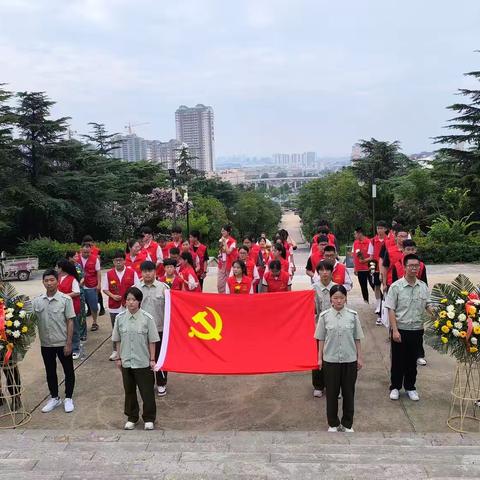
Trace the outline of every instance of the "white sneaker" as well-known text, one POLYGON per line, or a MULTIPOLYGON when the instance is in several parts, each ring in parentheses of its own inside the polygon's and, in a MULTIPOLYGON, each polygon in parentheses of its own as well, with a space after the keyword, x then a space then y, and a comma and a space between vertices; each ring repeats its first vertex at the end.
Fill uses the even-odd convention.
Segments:
POLYGON ((338 427, 329 427, 327 431, 327 432, 331 433, 340 431, 339 430, 338 427))
POLYGON ((321 398, 323 396, 323 392, 322 390, 314 389, 313 392, 313 396, 317 398, 321 398))
POLYGON ((109 361, 114 361, 120 358, 119 357, 119 356, 117 351, 113 351, 109 358, 109 361))
POLYGON ((165 396, 167 392, 166 386, 158 386, 157 389, 157 395, 161 397, 161 396, 165 396))
POLYGON ((80 352, 75 352, 73 353, 72 354, 72 359, 74 360, 78 360, 80 357, 80 352))
POLYGON ((379 316, 376 320, 375 325, 378 326, 383 326, 383 323, 381 318, 379 316))
POLYGON ((50 398, 47 403, 46 403, 42 409, 42 413, 46 413, 50 412, 62 404, 62 402, 60 398, 58 397, 56 398, 50 398))
POLYGON ((393 400, 398 400, 399 398, 399 390, 397 389, 392 389, 390 392, 390 399, 393 400))
POLYGON ((427 365, 427 362, 425 358, 418 358, 416 363, 418 364, 416 365, 423 366, 427 365))
POLYGON ((153 430, 154 428, 154 423, 152 422, 145 422, 144 429, 147 430, 153 430))
POLYGON ((342 399, 342 394, 341 391, 338 395, 337 399, 342 399))
POLYGON ((342 426, 342 430, 347 433, 354 433, 354 429, 352 428, 347 428, 342 426))
POLYGON ((136 425, 136 422, 127 421, 124 427, 124 430, 134 430, 136 425))
POLYGON ((72 399, 70 398, 65 398, 64 403, 64 409, 66 413, 69 413, 73 411, 74 409, 74 404, 72 399))
POLYGON ((419 401, 419 399, 420 399, 417 391, 415 390, 410 390, 412 391, 407 391, 407 394, 410 399, 410 400, 415 401, 419 401))

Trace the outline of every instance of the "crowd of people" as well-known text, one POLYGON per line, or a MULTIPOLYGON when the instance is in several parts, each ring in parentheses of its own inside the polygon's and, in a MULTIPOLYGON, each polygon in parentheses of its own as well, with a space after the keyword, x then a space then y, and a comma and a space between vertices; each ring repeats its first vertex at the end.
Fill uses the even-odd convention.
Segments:
MULTIPOLYGON (((143 401, 142 416, 146 430, 153 430, 156 416, 155 396, 167 395, 167 372, 154 371, 162 345, 166 289, 202 292, 209 269, 208 247, 202 243, 200 233, 194 230, 183 240, 181 228, 173 227, 170 237, 161 236, 155 240, 150 227, 143 227, 138 238, 129 240, 125 250, 114 253, 113 267, 101 275, 101 254, 90 236, 84 238, 79 252, 67 252, 65 258, 59 260, 55 269, 48 269, 42 274, 46 293, 34 299, 33 306, 38 318, 40 343, 51 397, 41 409, 46 413, 61 405, 56 368, 56 358, 60 360, 65 376, 65 412, 74 411, 73 394, 75 382, 74 361, 82 357, 82 345, 87 339, 87 308, 92 318, 89 331, 99 330, 98 317, 103 306, 98 299, 105 295, 112 328, 112 353, 109 358, 121 370, 125 395, 126 430, 134 429, 140 417, 137 388, 143 401)), ((423 347, 423 312, 429 309, 425 266, 418 258, 414 241, 398 222, 388 231, 385 222, 379 221, 373 239, 367 238, 360 227, 356 228, 352 252, 354 268, 365 303, 369 302, 369 284, 376 298, 377 325, 388 324, 391 343, 391 374, 390 399, 397 400, 403 387, 412 401, 420 400, 415 385, 418 364, 426 365, 423 347)), ((312 371, 313 397, 326 397, 328 431, 353 432, 354 400, 357 371, 363 367, 361 341, 364 336, 357 312, 347 307, 347 296, 353 285, 348 269, 338 258, 338 244, 326 221, 321 221, 313 239, 306 269, 315 293, 315 338, 318 343, 318 367, 312 371), (343 418, 338 418, 338 398, 343 398, 343 418)), ((280 230, 271 241, 263 234, 258 239, 248 234, 238 245, 229 225, 224 225, 218 245, 217 291, 221 294, 256 294, 290 291, 295 270, 294 253, 297 247, 286 230, 280 230)))

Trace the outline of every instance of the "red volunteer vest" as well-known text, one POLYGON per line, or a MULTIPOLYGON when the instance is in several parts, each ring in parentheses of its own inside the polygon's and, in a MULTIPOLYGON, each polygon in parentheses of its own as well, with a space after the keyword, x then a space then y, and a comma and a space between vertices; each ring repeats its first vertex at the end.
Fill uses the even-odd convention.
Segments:
POLYGON ((355 271, 365 271, 369 270, 368 263, 361 263, 356 251, 359 250, 363 256, 363 260, 369 257, 368 253, 368 249, 370 244, 370 239, 364 237, 363 241, 355 240, 353 244, 353 255, 354 265, 355 271))
POLYGON ((182 290, 183 286, 183 282, 179 276, 175 274, 173 278, 171 279, 167 279, 166 275, 163 276, 159 278, 159 282, 160 281, 166 284, 170 289, 175 290, 182 290))
POLYGON ((396 264, 397 262, 403 258, 403 253, 402 251, 398 249, 397 245, 396 244, 394 245, 387 245, 386 247, 388 252, 389 260, 389 267, 387 273, 387 286, 391 285, 392 283, 392 274, 393 268, 396 264))
POLYGON ((316 251, 312 251, 310 258, 312 271, 315 272, 318 264, 322 259, 323 259, 324 255, 322 251, 321 253, 317 247, 316 251))
POLYGON ((125 271, 121 281, 120 281, 115 268, 110 269, 107 273, 108 289, 112 294, 119 295, 123 298, 119 301, 116 301, 109 297, 108 300, 108 307, 117 309, 125 305, 124 295, 127 290, 134 285, 134 269, 130 267, 125 267, 125 271))
MULTIPOLYGON (((98 283, 97 272, 95 269, 96 262, 98 257, 90 254, 85 264, 84 269, 84 284, 86 288, 92 288, 97 287, 98 283)), ((82 267, 84 262, 81 262, 82 267)))
POLYGON ((334 268, 332 275, 332 281, 337 284, 343 285, 345 282, 346 272, 346 268, 345 264, 339 263, 337 263, 334 268))
POLYGON ((251 248, 250 248, 248 256, 255 264, 256 266, 258 258, 258 257, 260 250, 260 246, 256 244, 252 244, 251 248))
MULTIPOLYGON (((235 248, 230 254, 226 254, 226 261, 225 261, 221 258, 219 262, 219 267, 222 268, 225 264, 225 268, 227 273, 229 272, 234 261, 238 258, 238 252, 235 248)), ((227 239, 227 248, 230 248, 236 241, 233 237, 229 236, 227 239)), ((220 256, 223 257, 223 253, 220 256)))
POLYGON ((148 247, 143 247, 142 250, 146 252, 146 257, 150 256, 151 261, 155 264, 156 264, 158 259, 157 256, 158 243, 152 240, 149 245, 148 247))
POLYGON ((283 270, 281 270, 279 275, 276 279, 270 271, 264 274, 264 279, 267 284, 267 292, 281 292, 288 291, 288 286, 290 278, 288 273, 283 270))
MULTIPOLYGON (((336 246, 336 238, 334 234, 330 233, 328 233, 327 236, 329 245, 336 246)), ((315 234, 312 240, 312 250, 315 245, 319 246, 318 245, 317 240, 320 235, 321 234, 315 234)))
POLYGON ((200 243, 197 248, 195 252, 193 249, 193 243, 191 247, 192 254, 198 255, 198 259, 200 264, 200 268, 198 272, 199 275, 201 275, 205 272, 204 263, 205 254, 207 250, 207 249, 206 245, 200 243))
POLYGON ((234 276, 228 278, 227 282, 229 287, 230 294, 249 294, 251 289, 252 283, 252 278, 247 276, 243 275, 241 280, 239 283, 234 276))
POLYGON ((125 265, 132 268, 136 271, 139 278, 141 278, 141 264, 148 259, 148 252, 145 250, 141 250, 136 256, 133 261, 130 253, 126 253, 125 265))
POLYGON ((197 283, 197 287, 193 290, 189 290, 189 289, 186 284, 182 282, 183 284, 183 290, 187 291, 200 292, 201 292, 201 288, 198 281, 198 278, 194 270, 190 265, 187 265, 180 268, 179 272, 184 279, 188 281, 188 278, 191 274, 194 278, 197 283))
MULTIPOLYGON (((62 278, 62 281, 58 283, 58 289, 61 293, 68 294, 73 292, 72 288, 73 282, 76 279, 71 275, 67 275, 62 278)), ((80 295, 72 298, 75 315, 80 313, 81 304, 80 295)))

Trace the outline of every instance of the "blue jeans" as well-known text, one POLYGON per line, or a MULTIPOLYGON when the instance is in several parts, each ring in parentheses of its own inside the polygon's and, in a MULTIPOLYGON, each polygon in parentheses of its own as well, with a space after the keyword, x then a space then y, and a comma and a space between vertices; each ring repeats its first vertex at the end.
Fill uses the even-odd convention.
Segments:
MULTIPOLYGON (((81 313, 75 315, 74 323, 74 327, 72 339, 72 352, 75 353, 80 353, 80 338, 82 335, 81 313)), ((85 331, 86 329, 86 324, 85 326, 85 331)))
POLYGON ((98 312, 98 295, 97 290, 94 286, 94 288, 84 288, 85 300, 91 312, 98 312))

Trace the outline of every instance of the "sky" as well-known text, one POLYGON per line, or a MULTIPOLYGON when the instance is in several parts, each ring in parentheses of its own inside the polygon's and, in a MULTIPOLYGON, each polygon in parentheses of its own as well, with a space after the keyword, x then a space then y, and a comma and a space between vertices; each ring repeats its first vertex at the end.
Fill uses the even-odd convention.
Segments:
POLYGON ((217 156, 237 154, 269 155, 276 152, 316 151, 320 156, 344 156, 350 154, 353 143, 360 139, 399 140, 405 154, 433 149, 431 137, 443 133, 446 121, 453 115, 444 107, 460 99, 454 94, 458 88, 476 85, 462 73, 480 69, 480 27, 480 0, 338 0, 142 0, 0 0, 0 83, 7 83, 12 91, 45 91, 56 103, 52 113, 57 116, 72 116, 71 129, 79 134, 88 132, 88 122, 103 122, 109 131, 123 133, 127 124, 141 124, 133 129, 141 137, 165 141, 175 137, 174 113, 179 105, 211 104, 215 113, 215 148, 217 156))

